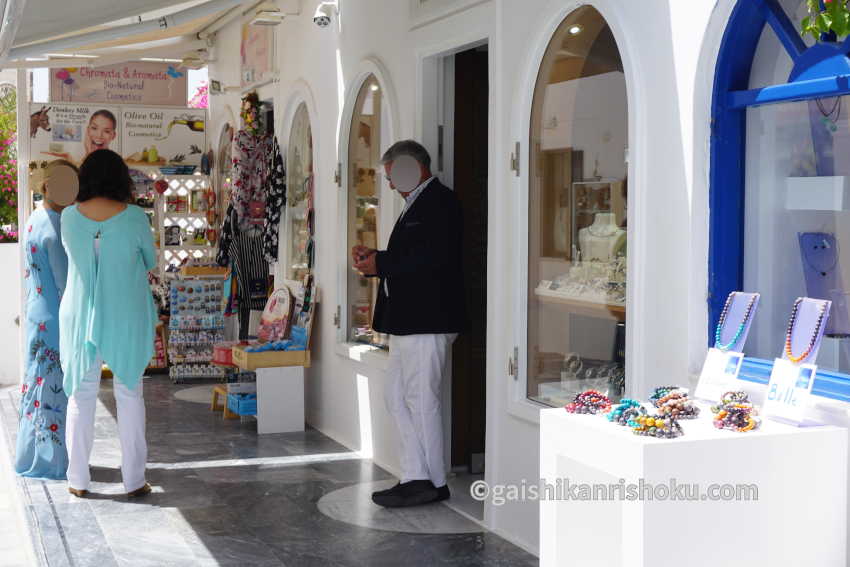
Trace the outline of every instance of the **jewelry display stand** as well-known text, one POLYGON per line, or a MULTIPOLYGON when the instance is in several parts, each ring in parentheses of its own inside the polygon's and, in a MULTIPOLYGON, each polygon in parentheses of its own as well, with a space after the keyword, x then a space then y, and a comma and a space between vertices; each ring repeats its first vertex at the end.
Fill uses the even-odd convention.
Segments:
MULTIPOLYGON (((847 521, 847 461, 848 454, 847 429, 831 426, 801 428, 766 420, 759 429, 743 434, 715 428, 709 417, 683 422, 684 436, 669 440, 638 436, 600 416, 574 415, 559 407, 540 411, 540 475, 542 480, 540 510, 540 567, 582 566, 681 567, 736 565, 768 566, 781 565, 842 566, 846 565, 847 521), (655 487, 669 487, 673 478, 678 486, 688 485, 686 496, 632 500, 617 497, 611 486, 644 482, 655 487), (701 500, 711 485, 757 485, 759 497, 751 499, 701 500), (568 486, 589 484, 586 500, 570 494, 568 486), (615 498, 592 499, 594 485, 603 485, 615 498), (695 485, 699 487, 695 500, 686 499, 695 485)), ((702 415, 711 416, 709 406, 700 404, 702 415)))
POLYGON ((782 358, 794 362, 810 364, 815 364, 830 313, 831 301, 808 298, 800 298, 798 307, 796 309, 796 316, 792 316, 793 321, 789 322, 794 326, 786 330, 786 342, 790 337, 790 347, 791 355, 795 357, 800 356, 808 350, 808 354, 800 361, 792 359, 788 352, 788 348, 783 349, 782 358))
POLYGON ((593 224, 578 231, 578 237, 579 245, 582 256, 585 260, 598 261, 608 261, 613 258, 617 245, 625 231, 618 227, 616 223, 616 217, 614 213, 596 213, 593 224))
POLYGON ((742 352, 750 329, 755 316, 760 298, 759 293, 732 292, 727 300, 728 307, 725 311, 726 315, 722 322, 718 322, 718 327, 716 336, 718 340, 714 347, 724 351, 742 352))
POLYGON ((807 293, 808 297, 833 301, 829 322, 825 330, 826 336, 850 336, 850 313, 848 313, 847 296, 840 276, 839 255, 839 246, 834 234, 823 232, 801 232, 798 236, 807 293))

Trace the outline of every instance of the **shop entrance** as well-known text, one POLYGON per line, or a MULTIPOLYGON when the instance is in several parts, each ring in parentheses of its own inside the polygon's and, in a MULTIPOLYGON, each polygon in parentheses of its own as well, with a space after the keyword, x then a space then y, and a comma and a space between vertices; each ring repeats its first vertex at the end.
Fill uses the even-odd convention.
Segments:
MULTIPOLYGON (((483 474, 485 465, 487 294, 488 158, 489 139, 488 130, 489 91, 488 50, 486 43, 426 59, 424 63, 423 140, 434 156, 434 171, 444 183, 455 190, 462 205, 464 217, 464 287, 457 291, 465 295, 468 314, 468 328, 454 343, 452 355, 451 384, 445 384, 443 399, 447 454, 447 460, 455 474, 453 491, 468 489, 466 485, 483 474)), ((481 518, 482 509, 464 511, 481 518)))
POLYGON ((451 465, 472 473, 484 473, 484 459, 486 410, 487 265, 488 163, 488 51, 485 45, 454 55, 454 121, 453 184, 462 204, 464 215, 464 283, 464 290, 469 318, 468 332, 460 335, 454 345, 452 363, 452 432, 451 465))

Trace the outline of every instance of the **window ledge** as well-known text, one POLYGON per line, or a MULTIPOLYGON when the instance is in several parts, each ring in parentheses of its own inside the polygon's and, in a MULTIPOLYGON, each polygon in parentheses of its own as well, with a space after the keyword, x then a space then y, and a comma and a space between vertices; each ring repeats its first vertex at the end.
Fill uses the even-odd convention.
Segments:
POLYGON ((518 398, 509 400, 508 405, 508 413, 512 416, 535 426, 539 426, 540 420, 540 411, 544 409, 552 409, 552 407, 526 398, 518 398))
POLYGON ((389 357, 389 353, 385 350, 372 346, 359 343, 347 343, 337 343, 336 348, 336 353, 345 358, 384 371, 386 368, 389 357))

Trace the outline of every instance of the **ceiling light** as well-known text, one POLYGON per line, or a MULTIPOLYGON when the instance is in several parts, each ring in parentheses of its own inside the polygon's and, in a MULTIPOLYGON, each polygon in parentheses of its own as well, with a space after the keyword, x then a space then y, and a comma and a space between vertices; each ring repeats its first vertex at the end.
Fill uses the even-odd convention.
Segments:
POLYGON ((370 87, 371 91, 375 92, 379 90, 379 85, 376 84, 372 84, 370 87))
POLYGON ((577 24, 572 26, 568 29, 568 32, 572 35, 577 35, 583 31, 583 27, 577 24))
POLYGON ((166 58, 141 58, 138 60, 145 62, 171 63, 180 63, 184 60, 180 59, 166 58))

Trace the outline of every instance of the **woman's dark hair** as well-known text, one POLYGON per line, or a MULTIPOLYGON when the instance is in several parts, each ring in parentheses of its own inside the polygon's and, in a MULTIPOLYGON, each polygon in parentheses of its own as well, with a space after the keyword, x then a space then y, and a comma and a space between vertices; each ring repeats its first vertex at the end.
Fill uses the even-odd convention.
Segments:
POLYGON ((101 197, 128 204, 132 199, 133 184, 126 164, 119 154, 109 149, 100 149, 89 154, 81 165, 79 173, 79 182, 80 186, 78 201, 83 202, 95 197, 101 197))
POLYGON ((89 125, 95 117, 101 116, 108 119, 112 121, 113 125, 113 129, 117 129, 117 120, 114 114, 110 111, 105 109, 101 109, 92 114, 89 120, 89 125))

